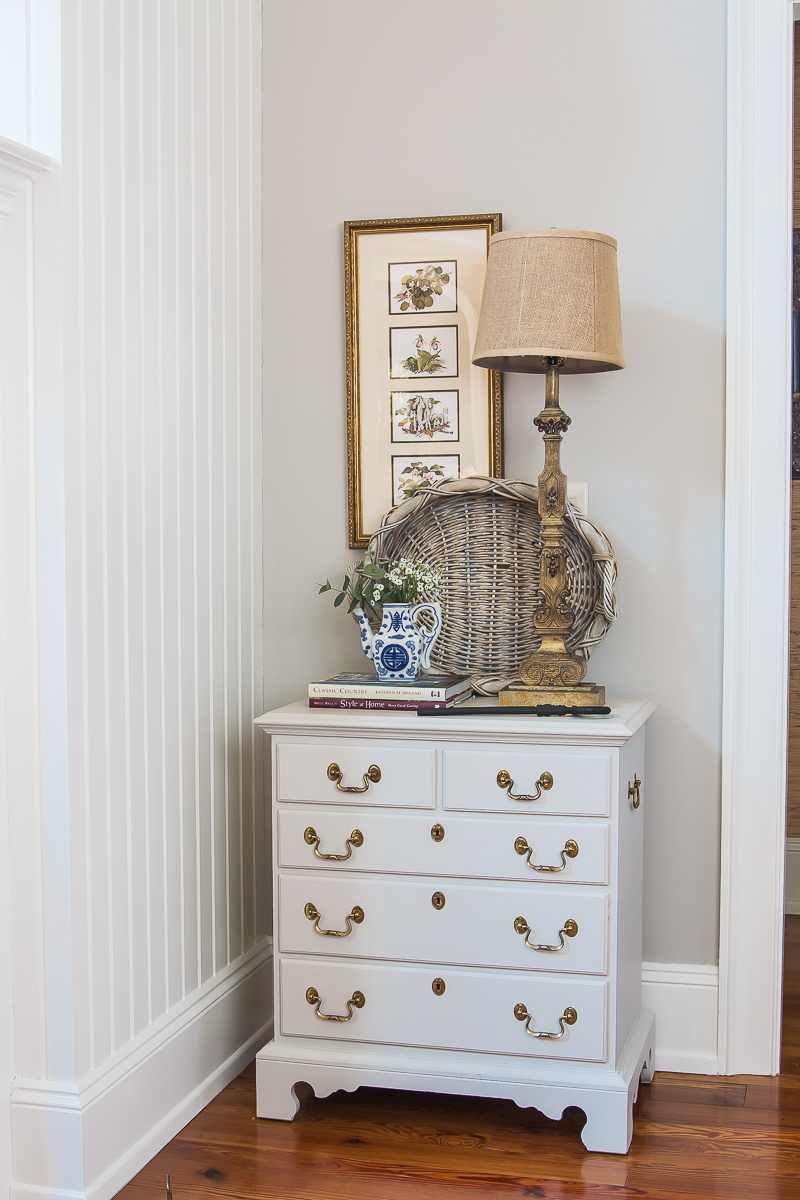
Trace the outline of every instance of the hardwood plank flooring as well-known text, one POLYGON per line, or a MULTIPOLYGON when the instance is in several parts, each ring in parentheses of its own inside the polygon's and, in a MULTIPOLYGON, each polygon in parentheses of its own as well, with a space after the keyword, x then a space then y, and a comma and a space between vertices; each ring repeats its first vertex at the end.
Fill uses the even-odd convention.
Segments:
POLYGON ((165 1175, 170 1174, 174 1200, 494 1200, 533 1196, 548 1200, 763 1200, 800 1200, 800 918, 786 918, 784 994, 784 1050, 780 1077, 706 1077, 658 1072, 652 1084, 639 1089, 631 1151, 625 1156, 587 1153, 580 1142, 583 1113, 569 1109, 558 1123, 508 1102, 364 1088, 318 1100, 308 1089, 294 1122, 264 1121, 255 1117, 255 1071, 252 1065, 174 1138, 119 1194, 122 1200, 165 1200, 165 1175))

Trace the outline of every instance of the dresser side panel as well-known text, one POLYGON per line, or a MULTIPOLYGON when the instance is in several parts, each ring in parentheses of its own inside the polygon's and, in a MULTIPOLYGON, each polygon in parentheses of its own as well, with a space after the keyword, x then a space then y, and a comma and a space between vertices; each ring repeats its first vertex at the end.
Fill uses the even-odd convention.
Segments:
POLYGON ((621 1053, 641 1009, 643 865, 643 832, 647 799, 645 767, 645 730, 643 726, 619 752, 619 775, 617 783, 617 818, 615 822, 617 845, 616 957, 617 961, 616 998, 616 1053, 621 1053), (628 785, 633 783, 635 775, 642 781, 640 806, 636 809, 628 795, 628 785))

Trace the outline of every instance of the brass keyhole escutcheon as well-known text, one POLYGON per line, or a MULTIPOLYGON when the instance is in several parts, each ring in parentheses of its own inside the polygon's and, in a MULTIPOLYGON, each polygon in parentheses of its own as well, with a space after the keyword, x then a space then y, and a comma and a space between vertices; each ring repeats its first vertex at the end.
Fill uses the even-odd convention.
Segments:
POLYGON ((432 991, 437 996, 443 995, 446 989, 446 985, 444 980, 440 978, 435 978, 432 984, 432 991))
POLYGON ((442 841, 445 836, 445 828, 440 824, 434 824, 431 830, 431 837, 437 843, 442 841))
POLYGON ((642 782, 635 773, 633 783, 628 782, 628 790, 627 794, 632 803, 633 809, 638 809, 641 802, 640 790, 642 782))
POLYGON ((444 908, 446 902, 446 898, 442 892, 437 891, 432 896, 431 901, 433 906, 436 910, 440 910, 444 908))

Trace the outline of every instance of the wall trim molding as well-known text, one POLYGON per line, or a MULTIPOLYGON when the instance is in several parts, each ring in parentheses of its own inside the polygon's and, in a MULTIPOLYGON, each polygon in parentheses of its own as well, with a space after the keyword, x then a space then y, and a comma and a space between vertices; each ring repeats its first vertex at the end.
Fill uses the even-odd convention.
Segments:
POLYGON ((800 838, 794 838, 786 837, 786 846, 785 888, 784 897, 784 913, 791 915, 800 915, 800 838))
POLYGON ((793 8, 786 0, 728 0, 728 109, 725 542, 720 919, 719 1068, 723 1074, 776 1074, 780 1060, 785 838, 790 510, 790 355, 792 178, 791 161, 793 8))
POLYGON ((9 1200, 38 1197, 50 1200, 109 1200, 189 1121, 243 1069, 272 1034, 272 1021, 262 1019, 270 1009, 272 938, 265 938, 87 1075, 74 1082, 19 1078, 13 1082, 11 1101, 14 1174, 9 1200))
POLYGON ((720 992, 720 970, 714 966, 697 966, 690 962, 642 962, 642 1004, 656 1015, 655 1070, 677 1070, 692 1075, 717 1075, 717 1011, 720 992))
POLYGON ((664 964, 647 962, 642 964, 642 1004, 655 1013, 655 1070, 717 1075, 718 1069, 717 1046, 717 1024, 719 981, 719 969, 715 966, 684 964, 664 964))
POLYGON ((18 144, 0 135, 0 229, 12 210, 20 192, 37 174, 48 170, 57 165, 54 161, 32 149, 18 144))

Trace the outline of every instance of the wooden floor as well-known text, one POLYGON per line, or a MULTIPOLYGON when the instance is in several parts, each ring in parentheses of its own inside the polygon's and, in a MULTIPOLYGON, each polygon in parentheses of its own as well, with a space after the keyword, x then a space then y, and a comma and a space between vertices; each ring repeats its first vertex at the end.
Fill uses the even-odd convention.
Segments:
POLYGON ((126 1200, 163 1200, 165 1176, 170 1173, 174 1200, 211 1200, 215 1197, 272 1200, 496 1200, 507 1197, 667 1200, 672 1197, 800 1200, 800 916, 787 918, 783 1063, 781 1076, 725 1078, 657 1073, 653 1083, 640 1089, 631 1150, 626 1157, 585 1152, 579 1137, 584 1115, 572 1109, 557 1123, 507 1101, 491 1101, 364 1088, 319 1100, 307 1094, 293 1123, 256 1119, 254 1071, 251 1066, 203 1111, 119 1194, 126 1200))

